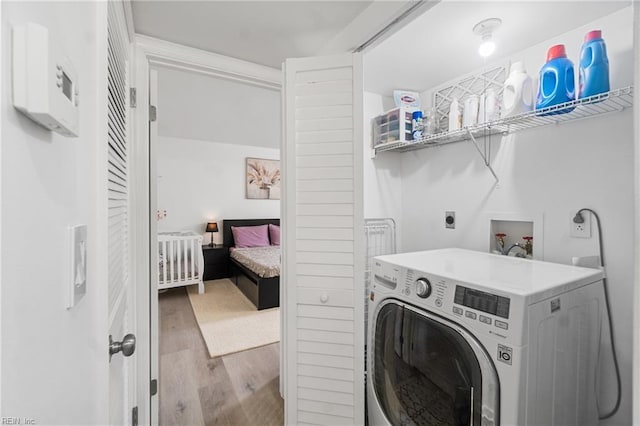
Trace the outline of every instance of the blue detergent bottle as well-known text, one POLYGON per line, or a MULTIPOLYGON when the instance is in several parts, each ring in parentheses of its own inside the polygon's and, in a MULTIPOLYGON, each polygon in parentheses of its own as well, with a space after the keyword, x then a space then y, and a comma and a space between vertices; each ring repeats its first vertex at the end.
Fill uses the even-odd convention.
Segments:
MULTIPOLYGON (((575 100, 575 84, 574 65, 566 56, 565 46, 562 43, 549 48, 547 55, 547 61, 540 71, 540 77, 539 88, 536 105, 537 110, 575 100)), ((576 107, 571 107, 543 114, 542 115, 560 114, 572 111, 576 107)))
POLYGON ((601 93, 610 91, 609 72, 609 62, 607 57, 605 41, 602 38, 600 30, 595 30, 587 33, 581 51, 579 71, 579 99, 586 98, 601 93))

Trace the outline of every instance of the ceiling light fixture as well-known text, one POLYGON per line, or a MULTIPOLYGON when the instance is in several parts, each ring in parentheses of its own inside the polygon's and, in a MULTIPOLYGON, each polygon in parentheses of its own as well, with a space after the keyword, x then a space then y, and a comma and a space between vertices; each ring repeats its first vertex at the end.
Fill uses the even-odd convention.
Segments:
POLYGON ((473 33, 481 37, 482 41, 479 47, 478 52, 481 56, 486 57, 490 56, 495 51, 496 45, 492 38, 493 33, 501 24, 501 19, 497 18, 489 18, 481 21, 473 27, 473 33))

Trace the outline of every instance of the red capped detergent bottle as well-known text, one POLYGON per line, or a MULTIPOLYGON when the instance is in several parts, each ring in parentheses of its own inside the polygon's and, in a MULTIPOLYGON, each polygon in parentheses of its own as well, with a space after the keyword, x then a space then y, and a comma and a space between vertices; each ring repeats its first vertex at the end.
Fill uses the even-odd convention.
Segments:
MULTIPOLYGON (((550 47, 547 54, 547 61, 540 71, 540 79, 536 107, 537 110, 575 100, 575 79, 573 62, 566 57, 565 46, 561 44, 550 47)), ((571 111, 576 107, 572 107, 543 114, 544 115, 566 113, 571 111)))
POLYGON ((610 91, 609 72, 609 62, 607 57, 605 41, 602 38, 600 30, 595 30, 587 33, 581 51, 579 71, 579 98, 586 98, 601 93, 610 91))

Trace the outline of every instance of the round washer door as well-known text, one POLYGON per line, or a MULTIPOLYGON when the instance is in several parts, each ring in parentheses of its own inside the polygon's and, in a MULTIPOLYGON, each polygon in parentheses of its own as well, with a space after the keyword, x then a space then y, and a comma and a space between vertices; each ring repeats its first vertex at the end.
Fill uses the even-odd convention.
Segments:
POLYGON ((498 425, 499 405, 499 384, 495 368, 489 356, 479 342, 462 327, 446 319, 391 299, 380 304, 375 313, 372 372, 374 393, 388 421, 393 425, 498 425))

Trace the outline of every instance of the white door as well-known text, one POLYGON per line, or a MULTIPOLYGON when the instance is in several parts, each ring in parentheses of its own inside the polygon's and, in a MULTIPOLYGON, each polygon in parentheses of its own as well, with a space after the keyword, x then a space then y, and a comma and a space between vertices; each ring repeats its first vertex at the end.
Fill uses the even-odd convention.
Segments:
POLYGON ((135 333, 134 306, 134 293, 131 280, 132 258, 130 227, 130 142, 129 83, 128 77, 130 44, 126 27, 123 6, 121 2, 108 2, 108 61, 107 78, 108 114, 107 118, 108 182, 108 323, 110 336, 113 341, 123 343, 123 347, 119 348, 116 342, 110 346, 110 351, 122 349, 110 357, 109 374, 109 425, 128 425, 136 422, 132 420, 132 410, 135 404, 135 358, 123 355, 131 356, 131 342, 122 340, 130 333, 135 333))
POLYGON ((364 425, 364 252, 362 110, 362 64, 360 54, 346 54, 338 56, 286 60, 284 67, 285 89, 285 139, 282 149, 284 191, 282 215, 283 227, 283 274, 284 304, 283 355, 286 368, 285 389, 285 424, 301 424, 364 425))

